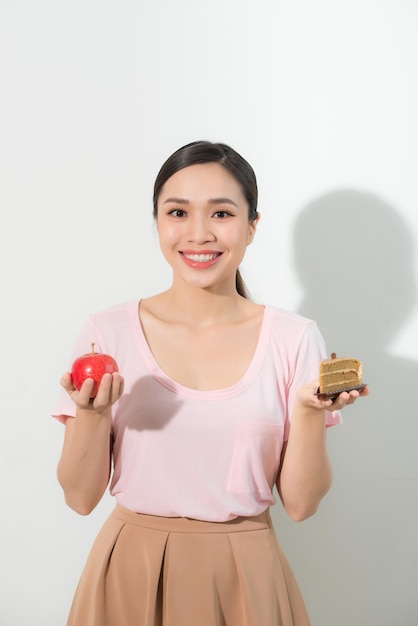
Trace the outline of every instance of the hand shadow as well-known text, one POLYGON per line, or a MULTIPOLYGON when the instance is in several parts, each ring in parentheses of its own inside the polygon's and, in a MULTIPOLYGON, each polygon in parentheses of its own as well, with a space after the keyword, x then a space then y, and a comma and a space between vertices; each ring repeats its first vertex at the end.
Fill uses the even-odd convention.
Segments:
POLYGON ((413 265, 413 244, 406 225, 394 208, 377 196, 359 191, 348 189, 325 194, 306 206, 297 218, 294 233, 295 265, 304 291, 299 313, 317 321, 330 353, 362 359, 364 369, 364 380, 370 387, 371 395, 343 411, 344 424, 328 431, 328 444, 334 471, 334 484, 316 516, 307 522, 305 536, 289 528, 291 547, 312 604, 312 618, 316 610, 318 617, 312 622, 321 626, 416 625, 418 612, 416 598, 418 547, 416 524, 418 508, 418 466, 416 448, 418 429, 415 389, 418 383, 418 362, 389 353, 390 343, 410 315, 416 300, 416 288, 413 265), (325 597, 325 584, 327 608, 317 606, 316 597, 325 597), (305 576, 307 560, 312 563, 312 570, 305 576))
MULTIPOLYGON (((169 427, 169 423, 175 415, 182 402, 181 397, 174 393, 152 376, 142 376, 136 380, 130 388, 129 393, 124 394, 115 408, 113 449, 114 455, 114 468, 112 480, 112 490, 121 497, 127 490, 132 494, 135 490, 139 499, 145 484, 149 484, 151 473, 153 486, 162 482, 165 490, 171 475, 170 460, 173 449, 177 450, 180 443, 169 427)), ((148 492, 146 499, 148 506, 151 497, 155 497, 155 505, 159 507, 166 503, 161 490, 155 489, 152 496, 148 492)))
POLYGON ((129 394, 124 394, 120 400, 116 413, 115 419, 115 423, 119 430, 119 433, 127 428, 139 431, 163 429, 170 420, 174 417, 181 402, 180 396, 174 393, 161 384, 158 380, 151 376, 143 376, 134 383, 129 394))

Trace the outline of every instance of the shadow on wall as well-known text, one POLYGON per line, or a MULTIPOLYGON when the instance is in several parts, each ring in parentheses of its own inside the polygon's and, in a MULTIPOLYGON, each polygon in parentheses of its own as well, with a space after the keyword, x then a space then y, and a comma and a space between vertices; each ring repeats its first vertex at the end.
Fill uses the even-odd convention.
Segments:
POLYGON ((417 298, 413 264, 413 244, 406 225, 393 207, 375 195, 349 189, 323 195, 304 208, 297 219, 294 232, 295 265, 304 293, 298 312, 317 321, 330 352, 362 359, 364 366, 364 378, 371 388, 371 395, 344 411, 344 425, 331 430, 327 436, 334 469, 334 485, 315 521, 308 521, 307 544, 315 541, 319 547, 312 556, 317 565, 323 563, 327 594, 321 594, 328 608, 317 609, 315 625, 414 626, 418 623, 417 581, 418 561, 418 456, 417 452, 418 426, 416 391, 418 384, 418 362, 390 354, 389 345, 411 313, 417 298))

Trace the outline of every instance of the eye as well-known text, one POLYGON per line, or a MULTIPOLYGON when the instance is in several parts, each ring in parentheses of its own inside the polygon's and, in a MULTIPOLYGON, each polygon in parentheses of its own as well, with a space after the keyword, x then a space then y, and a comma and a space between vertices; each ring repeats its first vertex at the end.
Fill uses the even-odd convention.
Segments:
POLYGON ((220 211, 216 211, 213 216, 214 217, 218 219, 224 219, 228 217, 231 217, 232 215, 231 213, 225 210, 218 210, 220 211))
POLYGON ((174 209, 170 211, 169 210, 168 215, 174 216, 172 217, 182 218, 186 216, 186 212, 182 209, 174 209))

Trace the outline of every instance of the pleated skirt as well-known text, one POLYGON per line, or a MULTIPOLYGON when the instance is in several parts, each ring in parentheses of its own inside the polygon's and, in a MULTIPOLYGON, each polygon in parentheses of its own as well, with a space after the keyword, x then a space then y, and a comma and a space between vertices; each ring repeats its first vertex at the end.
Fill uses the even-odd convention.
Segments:
POLYGON ((311 626, 297 583, 277 540, 268 510, 259 516, 240 518, 222 523, 201 521, 185 518, 167 518, 134 513, 118 505, 105 523, 94 542, 75 594, 67 626, 311 626))

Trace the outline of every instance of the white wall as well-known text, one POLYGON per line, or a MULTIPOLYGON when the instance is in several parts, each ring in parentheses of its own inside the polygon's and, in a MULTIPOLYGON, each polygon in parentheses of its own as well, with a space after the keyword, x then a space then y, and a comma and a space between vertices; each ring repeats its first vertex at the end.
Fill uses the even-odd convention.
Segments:
POLYGON ((317 319, 331 349, 362 358, 373 396, 345 411, 345 425, 329 431, 329 444, 335 470, 334 485, 315 518, 298 525, 287 520, 278 505, 273 513, 278 533, 300 582, 315 626, 416 626, 418 618, 416 591, 417 549, 417 413, 415 391, 418 378, 417 217, 418 4, 410 0, 280 0, 146 1, 75 0, 66 3, 51 0, 0 2, 0 101, 1 311, 2 451, 0 456, 2 488, 0 583, 0 626, 62 626, 89 546, 112 503, 108 496, 88 519, 66 509, 55 475, 64 430, 48 416, 76 333, 87 314, 116 303, 160 290, 170 279, 159 253, 151 216, 152 182, 161 163, 175 148, 200 137, 230 143, 253 164, 259 179, 262 222, 243 269, 255 299, 295 310, 317 319))

